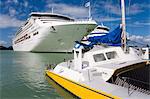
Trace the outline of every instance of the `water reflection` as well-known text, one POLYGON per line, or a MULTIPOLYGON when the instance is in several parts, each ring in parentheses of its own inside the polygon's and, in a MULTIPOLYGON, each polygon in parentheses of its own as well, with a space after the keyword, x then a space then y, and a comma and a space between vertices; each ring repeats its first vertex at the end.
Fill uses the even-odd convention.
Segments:
POLYGON ((69 99, 67 98, 72 99, 77 99, 77 97, 70 93, 60 86, 55 82, 47 76, 46 77, 46 78, 49 84, 53 86, 53 88, 55 88, 57 92, 58 94, 59 92, 59 96, 60 95, 65 99, 69 99))
POLYGON ((61 98, 61 94, 60 96, 53 87, 49 84, 45 78, 45 71, 46 67, 45 64, 56 64, 62 62, 64 59, 65 58, 66 60, 71 58, 72 56, 71 54, 55 53, 35 53, 23 52, 3 51, 5 52, 1 52, 1 69, 0 74, 2 74, 1 77, 0 82, 2 83, 1 86, 2 90, 0 90, 0 91, 2 98, 13 99, 19 99, 26 98, 24 99, 40 98, 42 99, 61 98))

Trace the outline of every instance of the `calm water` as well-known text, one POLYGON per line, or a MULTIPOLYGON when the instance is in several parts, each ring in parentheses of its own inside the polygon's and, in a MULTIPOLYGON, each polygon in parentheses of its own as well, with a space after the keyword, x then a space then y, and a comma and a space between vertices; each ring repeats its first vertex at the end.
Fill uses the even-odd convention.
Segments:
POLYGON ((0 99, 35 99, 33 98, 40 99, 56 99, 69 98, 73 98, 73 96, 66 91, 64 90, 50 79, 45 76, 45 72, 44 71, 46 68, 45 64, 56 64, 61 62, 65 59, 69 59, 73 57, 72 56, 71 54, 59 53, 36 53, 22 52, 4 51, 0 51, 0 99))

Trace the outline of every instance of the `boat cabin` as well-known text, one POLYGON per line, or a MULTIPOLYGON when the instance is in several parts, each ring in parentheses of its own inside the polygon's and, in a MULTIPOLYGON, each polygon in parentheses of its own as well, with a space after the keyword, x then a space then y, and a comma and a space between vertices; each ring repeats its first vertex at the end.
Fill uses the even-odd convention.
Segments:
POLYGON ((136 63, 137 59, 141 60, 134 52, 132 48, 130 48, 130 54, 128 53, 124 53, 124 52, 121 47, 107 47, 97 46, 95 47, 89 51, 84 53, 82 53, 81 49, 74 49, 74 69, 78 71, 82 71, 92 68, 98 68, 96 69, 100 72, 102 72, 102 71, 110 75, 106 75, 108 76, 103 78, 108 78, 105 80, 108 80, 117 69, 125 67, 125 66, 130 64, 135 61, 136 63))
POLYGON ((136 59, 133 57, 137 57, 137 55, 132 55, 131 57, 131 54, 125 54, 121 47, 110 47, 106 48, 95 48, 86 53, 85 52, 83 56, 82 54, 82 62, 84 63, 88 63, 89 66, 99 66, 112 63, 119 63, 123 61, 130 61, 136 59))

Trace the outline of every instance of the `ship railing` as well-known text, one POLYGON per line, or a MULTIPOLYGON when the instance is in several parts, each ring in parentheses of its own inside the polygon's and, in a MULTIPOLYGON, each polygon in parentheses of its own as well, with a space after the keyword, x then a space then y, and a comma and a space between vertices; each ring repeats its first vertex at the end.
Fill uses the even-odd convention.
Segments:
POLYGON ((144 85, 148 86, 148 88, 150 88, 149 85, 150 87, 150 84, 146 82, 145 82, 135 79, 127 77, 120 77, 118 76, 115 81, 114 84, 127 88, 128 88, 128 95, 131 96, 131 94, 135 92, 136 91, 149 95, 150 95, 150 89, 148 89, 146 88, 146 89, 136 85, 144 85))
MULTIPOLYGON (((82 23, 87 22, 89 22, 89 21, 90 20, 83 19, 78 20, 73 21, 67 20, 69 21, 61 20, 57 20, 45 21, 41 21, 44 23, 51 23, 53 21, 63 22, 68 23, 72 22, 76 23, 80 22, 80 23, 84 22, 82 23)), ((94 22, 96 21, 92 20, 90 22, 94 22)))

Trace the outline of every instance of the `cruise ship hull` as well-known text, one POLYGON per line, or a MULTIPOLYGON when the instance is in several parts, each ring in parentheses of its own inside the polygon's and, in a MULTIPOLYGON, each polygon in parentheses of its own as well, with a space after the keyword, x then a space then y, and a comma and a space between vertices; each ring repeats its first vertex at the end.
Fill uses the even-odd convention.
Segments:
POLYGON ((23 51, 40 52, 72 52, 72 49, 74 45, 74 41, 79 40, 87 33, 91 32, 96 26, 96 24, 95 23, 91 24, 83 24, 79 23, 81 24, 64 24, 52 26, 40 26, 37 31, 38 31, 38 34, 34 36, 32 35, 34 34, 30 34, 31 38, 16 44, 13 44, 13 47, 14 51, 23 51))

